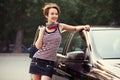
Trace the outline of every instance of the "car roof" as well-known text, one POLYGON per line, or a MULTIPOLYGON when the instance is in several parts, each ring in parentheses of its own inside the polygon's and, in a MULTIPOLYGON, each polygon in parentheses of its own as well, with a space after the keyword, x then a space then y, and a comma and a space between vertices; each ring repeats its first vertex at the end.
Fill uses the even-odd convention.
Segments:
POLYGON ((115 27, 111 26, 91 26, 90 30, 91 28, 92 31, 96 30, 94 31, 99 30, 119 30, 120 28, 120 26, 115 27))

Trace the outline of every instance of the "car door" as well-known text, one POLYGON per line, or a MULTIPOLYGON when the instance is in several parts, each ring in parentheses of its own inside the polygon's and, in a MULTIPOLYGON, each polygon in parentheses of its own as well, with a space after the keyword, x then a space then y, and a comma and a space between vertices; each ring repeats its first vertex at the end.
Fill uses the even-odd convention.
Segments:
POLYGON ((68 77, 70 77, 70 79, 75 80, 81 80, 79 79, 86 80, 97 80, 93 78, 94 77, 88 76, 86 75, 86 71, 87 73, 90 69, 89 65, 88 64, 89 58, 86 58, 86 49, 88 49, 88 46, 85 33, 86 33, 85 31, 81 31, 79 32, 66 32, 62 34, 63 41, 62 42, 59 49, 58 48, 57 60, 56 64, 56 68, 64 72, 64 73, 61 73, 67 76, 68 77), (64 74, 65 72, 67 74, 64 74))

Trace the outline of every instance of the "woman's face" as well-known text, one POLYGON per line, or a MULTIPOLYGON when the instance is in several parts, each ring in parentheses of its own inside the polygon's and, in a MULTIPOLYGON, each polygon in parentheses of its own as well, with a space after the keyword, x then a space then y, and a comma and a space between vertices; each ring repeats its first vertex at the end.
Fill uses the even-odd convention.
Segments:
POLYGON ((49 11, 48 16, 46 16, 46 17, 48 21, 49 24, 50 22, 50 24, 57 21, 58 17, 58 11, 54 8, 50 8, 49 11))

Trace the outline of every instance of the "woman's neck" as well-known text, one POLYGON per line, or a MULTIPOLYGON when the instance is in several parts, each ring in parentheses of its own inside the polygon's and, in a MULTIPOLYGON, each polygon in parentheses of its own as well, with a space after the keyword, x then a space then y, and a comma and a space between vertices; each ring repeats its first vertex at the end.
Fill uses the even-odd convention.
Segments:
POLYGON ((46 27, 50 30, 51 29, 56 29, 58 27, 58 23, 56 22, 54 22, 50 24, 48 23, 46 23, 46 27))
POLYGON ((52 24, 54 22, 49 22, 48 20, 47 24, 52 24))

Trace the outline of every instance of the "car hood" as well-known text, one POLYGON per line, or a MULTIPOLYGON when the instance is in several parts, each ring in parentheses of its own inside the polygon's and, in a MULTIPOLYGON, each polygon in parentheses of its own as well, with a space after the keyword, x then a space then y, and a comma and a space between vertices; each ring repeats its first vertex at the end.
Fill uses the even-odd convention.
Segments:
POLYGON ((115 76, 120 79, 120 59, 108 59, 110 60, 106 59, 108 60, 99 60, 99 63, 103 65, 106 69, 108 72, 109 70, 109 73, 115 76))

